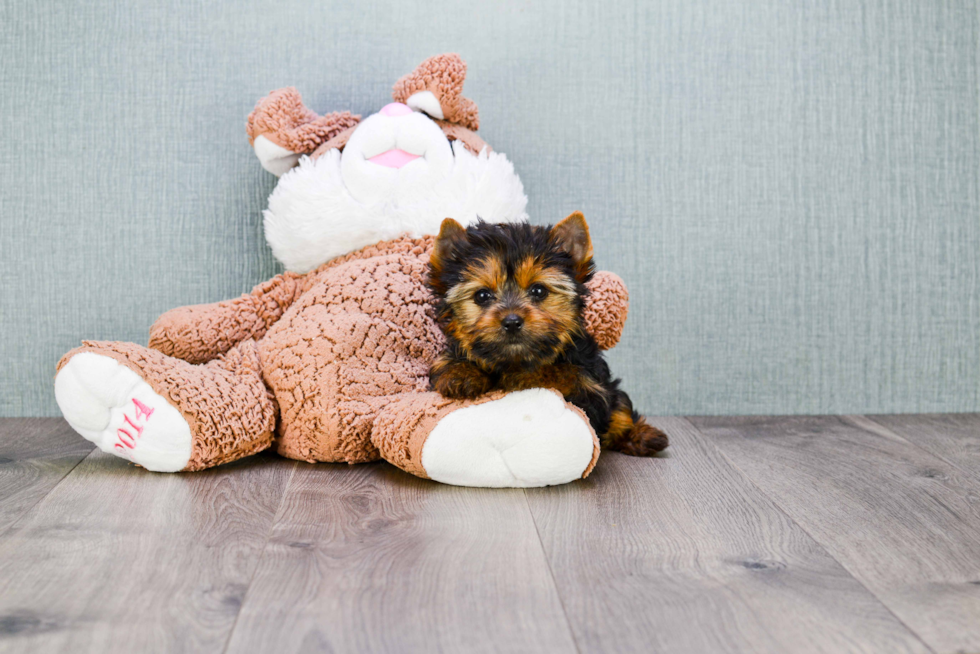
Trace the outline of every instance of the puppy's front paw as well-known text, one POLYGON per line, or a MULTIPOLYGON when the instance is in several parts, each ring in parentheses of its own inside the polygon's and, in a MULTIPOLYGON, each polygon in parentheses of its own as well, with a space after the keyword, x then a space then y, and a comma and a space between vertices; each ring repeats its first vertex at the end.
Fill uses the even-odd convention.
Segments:
POLYGON ((490 379, 485 373, 475 366, 466 362, 454 362, 443 365, 435 364, 430 374, 430 381, 433 389, 445 397, 452 399, 472 399, 483 395, 492 390, 492 384, 490 379))

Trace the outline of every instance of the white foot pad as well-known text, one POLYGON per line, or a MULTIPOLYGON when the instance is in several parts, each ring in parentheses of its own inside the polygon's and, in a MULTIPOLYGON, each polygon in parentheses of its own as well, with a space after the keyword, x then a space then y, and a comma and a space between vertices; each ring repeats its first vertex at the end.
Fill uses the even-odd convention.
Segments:
POLYGON ((55 380, 55 396, 64 416, 74 430, 104 451, 121 457, 153 471, 174 472, 183 469, 188 463, 191 453, 191 436, 189 426, 177 409, 159 395, 138 375, 112 358, 84 351, 73 357, 59 372, 55 380))
POLYGON ((593 435, 586 419, 567 407, 562 398, 554 392, 542 389, 532 389, 512 393, 501 399, 457 410, 441 419, 427 439, 422 451, 422 464, 430 478, 447 484, 484 487, 536 487, 561 484, 580 478, 593 458, 593 435))

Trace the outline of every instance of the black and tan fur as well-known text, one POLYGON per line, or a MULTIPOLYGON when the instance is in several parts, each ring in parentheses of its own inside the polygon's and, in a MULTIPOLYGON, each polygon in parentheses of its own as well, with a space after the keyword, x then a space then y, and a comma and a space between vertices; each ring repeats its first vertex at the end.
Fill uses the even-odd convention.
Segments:
POLYGON ((631 400, 613 377, 595 339, 585 330, 582 314, 587 283, 594 273, 591 242, 585 218, 577 211, 550 229, 522 223, 492 225, 481 221, 467 229, 448 217, 442 224, 430 262, 429 285, 436 299, 438 320, 447 336, 447 348, 431 367, 430 380, 433 389, 450 398, 473 398, 493 390, 519 390, 531 388, 553 388, 586 413, 603 447, 638 456, 649 456, 667 447, 667 435, 651 426, 633 409, 631 400))

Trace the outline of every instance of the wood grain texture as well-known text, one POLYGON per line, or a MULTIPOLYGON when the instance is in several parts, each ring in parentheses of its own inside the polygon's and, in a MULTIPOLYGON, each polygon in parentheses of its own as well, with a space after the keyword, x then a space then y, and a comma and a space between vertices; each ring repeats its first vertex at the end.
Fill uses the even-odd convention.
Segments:
POLYGON ((260 457, 205 472, 180 475, 151 473, 95 450, 22 519, 15 533, 0 543, 0 651, 140 652, 161 651, 219 651, 226 642, 295 463, 260 457))
POLYGON ((867 416, 860 419, 867 421, 861 426, 874 432, 876 425, 885 428, 942 459, 959 468, 970 476, 980 485, 980 413, 966 414, 881 415, 867 416))
POLYGON ((682 418, 651 421, 670 435, 672 445, 666 458, 642 459, 604 452, 594 473, 584 482, 553 488, 527 490, 527 496, 580 652, 922 652, 928 650, 884 606, 726 460, 682 418))
POLYGON ((708 418, 655 421, 673 437, 665 459, 637 459, 606 452, 590 479, 556 488, 502 491, 445 486, 409 476, 387 465, 305 465, 265 455, 203 473, 170 475, 149 473, 95 450, 71 468, 90 448, 59 420, 0 420, 0 516, 16 522, 0 536, 0 652, 45 651, 360 651, 757 652, 980 652, 980 511, 971 437, 973 416, 899 416, 885 418, 708 418))
POLYGON ((980 652, 980 501, 975 484, 975 477, 884 429, 863 429, 861 420, 831 417, 694 418, 692 420, 726 456, 881 600, 891 611, 937 652, 980 652))
POLYGON ((49 492, 83 459, 92 451, 93 446, 75 433, 64 420, 56 418, 23 418, 0 420, 0 537, 27 511, 49 492))
POLYGON ((354 466, 301 464, 297 469, 263 560, 246 598, 228 652, 378 652, 575 652, 575 647, 557 595, 522 491, 460 488, 414 478, 386 464, 354 466))

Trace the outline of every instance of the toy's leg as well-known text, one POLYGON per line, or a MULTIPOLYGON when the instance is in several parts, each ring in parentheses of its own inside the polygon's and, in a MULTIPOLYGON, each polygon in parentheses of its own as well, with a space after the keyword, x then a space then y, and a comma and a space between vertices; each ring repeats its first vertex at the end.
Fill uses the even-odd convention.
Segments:
POLYGON ((114 342, 89 342, 65 355, 59 363, 55 386, 56 399, 67 421, 81 435, 102 449, 154 471, 198 470, 235 460, 267 448, 272 444, 277 410, 271 395, 261 378, 256 343, 249 339, 208 364, 194 365, 135 344, 114 342))
POLYGON ((471 402, 448 400, 433 392, 408 394, 396 397, 377 417, 372 439, 386 460, 415 475, 454 485, 488 487, 535 487, 562 484, 587 476, 597 462, 599 443, 584 413, 566 402, 558 392, 542 389, 531 389, 507 394, 495 393, 471 402))

